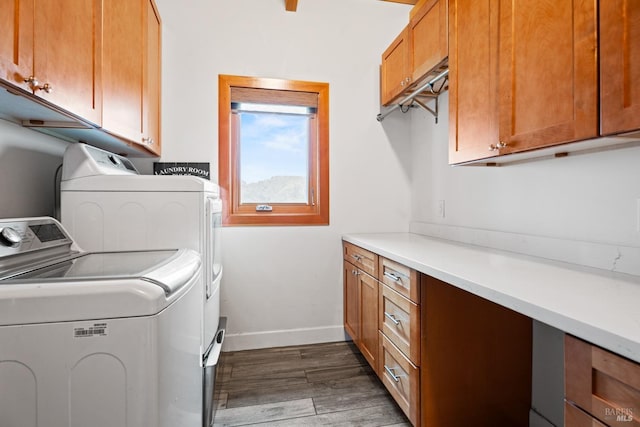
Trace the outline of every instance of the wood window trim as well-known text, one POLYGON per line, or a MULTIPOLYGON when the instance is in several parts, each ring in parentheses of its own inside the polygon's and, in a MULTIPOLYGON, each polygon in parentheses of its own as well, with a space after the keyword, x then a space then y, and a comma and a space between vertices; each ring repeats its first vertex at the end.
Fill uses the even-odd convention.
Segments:
POLYGON ((259 225, 329 225, 329 85, 325 83, 225 75, 219 75, 219 103, 218 107, 219 123, 219 182, 223 204, 223 213, 222 222, 224 226, 259 225), (238 159, 238 141, 232 140, 233 116, 231 110, 231 87, 236 87, 290 91, 310 92, 318 94, 317 123, 316 143, 309 157, 310 189, 313 193, 314 204, 272 204, 273 210, 269 212, 256 212, 252 206, 241 206, 239 202, 238 159))

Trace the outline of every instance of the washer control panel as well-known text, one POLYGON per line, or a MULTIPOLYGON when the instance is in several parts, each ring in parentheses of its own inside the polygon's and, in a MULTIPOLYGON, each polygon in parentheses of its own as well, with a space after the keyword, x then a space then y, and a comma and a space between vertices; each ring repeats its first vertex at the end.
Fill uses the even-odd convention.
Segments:
POLYGON ((53 218, 43 217, 37 218, 11 219, 0 220, 0 258, 12 255, 60 246, 70 245, 73 241, 66 233, 60 223, 53 218))

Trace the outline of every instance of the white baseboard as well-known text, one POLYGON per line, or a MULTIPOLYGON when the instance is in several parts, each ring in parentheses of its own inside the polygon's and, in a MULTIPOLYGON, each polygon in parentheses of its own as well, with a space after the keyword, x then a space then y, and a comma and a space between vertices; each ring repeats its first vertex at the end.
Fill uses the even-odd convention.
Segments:
POLYGON ((350 340, 342 325, 337 326, 333 326, 284 330, 266 331, 247 333, 226 333, 222 349, 223 352, 276 347, 342 341, 350 340))

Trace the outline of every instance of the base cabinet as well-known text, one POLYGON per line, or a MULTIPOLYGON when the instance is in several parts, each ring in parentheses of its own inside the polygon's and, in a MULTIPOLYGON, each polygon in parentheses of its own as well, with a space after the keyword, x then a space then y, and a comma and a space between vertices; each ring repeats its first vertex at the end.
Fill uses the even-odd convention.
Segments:
POLYGON ((343 313, 345 329, 370 365, 377 374, 379 370, 378 355, 379 351, 378 334, 378 300, 379 284, 375 277, 377 270, 377 255, 356 246, 345 243, 343 247, 343 288, 344 308, 343 313))
POLYGON ((531 403, 532 369, 532 322, 529 318, 431 277, 420 273, 392 260, 345 242, 344 259, 345 330, 350 334, 389 392, 414 426, 439 427, 527 426, 531 403), (377 341, 366 335, 373 331, 369 324, 374 308, 378 315, 377 341), (373 274, 368 274, 351 264, 350 260, 357 260, 373 274), (379 352, 372 363, 371 348, 375 341, 379 352), (378 303, 372 300, 377 291, 378 303), (377 268, 372 264, 377 259, 377 268))
POLYGON ((636 363, 579 339, 565 334, 565 427, 602 426, 640 426, 640 364, 636 363))

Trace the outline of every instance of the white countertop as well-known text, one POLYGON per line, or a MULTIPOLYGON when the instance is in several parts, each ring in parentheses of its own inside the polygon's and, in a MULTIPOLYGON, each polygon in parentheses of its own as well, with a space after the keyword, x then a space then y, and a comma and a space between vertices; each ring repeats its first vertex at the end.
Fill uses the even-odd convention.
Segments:
POLYGON ((344 240, 410 267, 416 270, 571 334, 640 363, 640 277, 559 262, 409 233, 373 233, 369 234, 350 234, 343 236, 344 240))

